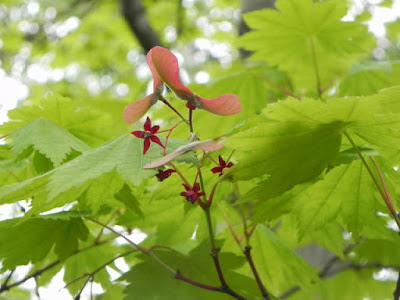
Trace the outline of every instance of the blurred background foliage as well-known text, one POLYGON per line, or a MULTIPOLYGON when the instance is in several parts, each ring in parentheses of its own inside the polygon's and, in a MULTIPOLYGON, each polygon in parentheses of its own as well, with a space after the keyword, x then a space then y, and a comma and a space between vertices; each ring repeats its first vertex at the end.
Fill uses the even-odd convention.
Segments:
MULTIPOLYGON (((151 75, 146 62, 145 53, 152 46, 161 45, 172 50, 180 60, 182 80, 197 94, 209 98, 225 93, 236 93, 242 101, 243 113, 229 118, 212 115, 203 111, 196 111, 195 118, 196 130, 202 139, 212 138, 235 130, 235 126, 260 113, 266 105, 289 96, 317 96, 310 60, 300 61, 303 55, 307 56, 306 49, 277 38, 291 32, 289 28, 298 28, 299 22, 293 18, 282 18, 282 23, 270 35, 257 31, 238 37, 248 30, 243 21, 243 13, 265 7, 273 7, 275 1, 265 0, 66 0, 2 0, 0 4, 0 82, 11 79, 18 83, 18 108, 9 113, 10 121, 0 127, 0 136, 15 132, 14 139, 20 143, 18 148, 0 144, 0 186, 6 185, 41 175, 78 156, 87 148, 94 148, 131 131, 132 127, 141 128, 141 124, 127 125, 122 121, 122 111, 127 104, 140 99, 151 89, 151 75), (19 130, 28 124, 32 133, 51 127, 55 136, 62 136, 62 148, 58 153, 34 150, 46 142, 19 130), (31 122, 43 117, 47 122, 31 122)), ((330 47, 317 49, 324 58, 322 80, 320 88, 323 96, 352 96, 371 95, 386 87, 400 85, 400 17, 383 18, 375 22, 378 11, 394 11, 395 1, 366 1, 335 0, 336 6, 327 12, 335 16, 344 12, 344 20, 357 22, 343 25, 359 43, 357 49, 341 47, 343 41, 334 21, 323 34, 325 45, 330 47)), ((145 180, 143 186, 128 186, 133 192, 132 208, 117 218, 117 225, 128 227, 141 225, 135 209, 139 196, 143 196, 141 207, 144 214, 163 217, 147 219, 141 228, 149 234, 148 244, 162 243, 186 252, 195 251, 196 244, 189 238, 202 217, 195 211, 187 216, 188 206, 175 196, 180 192, 180 180, 175 178, 171 189, 155 189, 154 193, 144 193, 144 185, 158 186, 154 178, 145 180), (169 200, 157 206, 150 204, 150 198, 169 200), (172 236, 165 234, 182 228, 186 229, 172 236), (179 210, 179 218, 169 211, 179 210), (186 243, 180 243, 182 237, 186 237, 186 243)), ((360 291, 366 284, 350 271, 339 276, 337 280, 318 287, 323 295, 333 286, 340 291, 343 284, 356 282, 360 291)), ((158 104, 150 112, 156 121, 166 127, 174 122, 168 109, 158 104)), ((263 29, 265 25, 265 12, 257 11, 244 17, 253 29, 263 29)), ((75 274, 67 273, 64 280, 72 280, 88 270, 83 264, 71 262, 75 274)), ((110 253, 119 253, 114 246, 106 245, 94 255, 106 259, 110 253)), ((122 286, 109 284, 107 273, 101 283, 115 295, 122 292, 122 286)), ((106 174, 98 185, 104 185, 116 176, 115 188, 119 190, 122 179, 110 172, 106 174)), ((27 299, 27 294, 19 289, 13 289, 9 295, 15 299, 27 299)), ((187 139, 186 129, 181 126, 174 131, 174 138, 187 139)), ((337 255, 341 254, 342 231, 335 234, 337 255)), ((254 186, 255 181, 238 183, 243 193, 254 186)), ((61 267, 42 277, 46 285, 61 267)), ((55 204, 65 203, 78 192, 73 191, 55 204)), ((224 209, 235 218, 238 213, 224 203, 224 209)), ((37 268, 55 258, 53 254, 44 261, 36 263, 37 268)), ((0 101, 3 108, 10 107, 5 101, 4 88, 0 101)), ((283 238, 293 227, 287 226, 279 234, 283 238)), ((13 216, 23 215, 17 206, 13 206, 13 216)), ((364 275, 373 285, 372 272, 367 271, 364 275)), ((286 242, 299 246, 289 233, 286 242)), ((39 208, 44 195, 34 198, 39 208)), ((379 293, 388 287, 380 285, 374 292, 379 293)), ((246 126, 257 124, 257 118, 252 118, 246 126)), ((114 201, 111 205, 124 208, 124 204, 114 201)), ((311 20, 316 27, 325 20, 311 20)), ((307 292, 302 292, 298 299, 307 299, 307 292)), ((351 293, 353 287, 348 287, 348 299, 353 299, 351 293)), ((206 236, 200 227, 198 237, 206 236)), ((179 101, 166 94, 172 102, 179 101)), ((76 293, 77 285, 69 291, 76 293)), ((210 173, 205 183, 212 180, 210 173)), ((123 152, 118 158, 124 161, 123 152)), ((259 248, 266 247, 260 242, 259 248)))

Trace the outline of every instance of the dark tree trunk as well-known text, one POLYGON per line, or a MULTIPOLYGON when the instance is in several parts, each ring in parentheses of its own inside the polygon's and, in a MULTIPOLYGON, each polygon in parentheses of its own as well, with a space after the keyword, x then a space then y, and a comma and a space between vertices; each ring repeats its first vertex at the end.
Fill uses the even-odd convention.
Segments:
POLYGON ((122 13, 130 28, 136 37, 144 51, 147 53, 152 47, 162 45, 161 41, 158 36, 152 28, 149 23, 147 19, 145 10, 140 0, 120 0, 122 13))

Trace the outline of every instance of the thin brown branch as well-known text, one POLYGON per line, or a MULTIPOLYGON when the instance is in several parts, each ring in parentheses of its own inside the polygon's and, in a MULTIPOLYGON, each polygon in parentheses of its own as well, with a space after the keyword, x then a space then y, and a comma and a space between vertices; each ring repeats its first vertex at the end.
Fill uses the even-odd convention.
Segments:
POLYGON ((396 211, 393 205, 393 200, 392 202, 390 194, 389 192, 383 175, 382 172, 377 163, 373 157, 370 157, 370 159, 374 165, 375 168, 377 172, 381 183, 383 188, 384 196, 383 194, 383 199, 387 207, 395 221, 400 231, 400 221, 396 211))
MULTIPOLYGON (((101 228, 97 236, 94 241, 94 244, 97 244, 99 241, 101 237, 104 232, 104 227, 101 227, 101 228)), ((112 213, 106 223, 107 224, 109 224, 118 213, 118 211, 116 211, 112 213)))
MULTIPOLYGON (((92 218, 86 217, 86 219, 106 228, 110 231, 121 237, 138 250, 144 254, 149 256, 160 265, 169 272, 173 274, 175 279, 181 280, 201 288, 219 292, 227 294, 237 299, 241 300, 245 300, 247 299, 239 295, 228 287, 226 284, 219 288, 203 284, 190 279, 181 274, 179 270, 176 271, 156 256, 152 251, 154 249, 160 246, 155 246, 151 248, 147 249, 144 248, 135 243, 122 234, 116 231, 111 227, 100 222, 92 218)), ((89 279, 93 277, 94 276, 90 276, 89 279)), ((86 285, 88 281, 84 284, 86 285)), ((218 262, 218 256, 217 259, 218 262)))
MULTIPOLYGON (((32 278, 35 278, 39 276, 43 273, 49 270, 58 265, 58 264, 62 262, 59 260, 55 260, 57 261, 54 261, 48 265, 38 270, 31 274, 26 276, 22 279, 13 283, 8 285, 9 280, 1 285, 0 289, 0 293, 4 292, 23 283, 32 278)), ((98 246, 102 245, 114 239, 108 239, 106 240, 100 241, 84 248, 76 250, 70 257, 71 257, 77 254, 98 246)))
POLYGON ((3 287, 7 287, 8 283, 12 277, 13 274, 15 270, 15 269, 16 268, 12 269, 8 275, 5 280, 0 286, 0 291, 1 291, 3 287))
POLYGON ((176 271, 157 257, 154 253, 145 248, 144 248, 139 245, 135 243, 124 235, 118 232, 111 227, 96 220, 89 217, 86 217, 86 219, 92 222, 104 227, 115 234, 119 236, 125 240, 137 249, 144 254, 149 256, 155 261, 163 267, 169 272, 175 275, 176 271))
POLYGON ((180 118, 189 126, 189 121, 183 117, 183 115, 170 104, 161 94, 159 97, 160 102, 161 101, 168 107, 180 118))
POLYGON ((348 131, 344 130, 343 133, 357 153, 368 172, 375 185, 379 192, 383 199, 384 197, 385 199, 385 195, 379 183, 375 177, 371 169, 365 159, 360 150, 353 140, 347 132, 348 131))
POLYGON ((88 277, 87 279, 78 293, 74 298, 74 300, 80 300, 80 297, 84 289, 88 282, 92 280, 92 277, 88 277))
POLYGON ((137 251, 139 250, 137 249, 132 249, 132 250, 124 252, 124 253, 118 255, 112 259, 111 259, 94 270, 92 272, 83 274, 83 275, 67 283, 66 284, 63 288, 66 288, 72 284, 84 278, 90 276, 88 277, 94 278, 95 275, 109 265, 119 258, 124 257, 137 251))
POLYGON ((252 271, 254 277, 260 290, 262 295, 265 300, 271 300, 271 299, 266 288, 263 283, 259 275, 251 255, 251 246, 246 246, 244 252, 246 258, 249 264, 252 271))
POLYGON ((221 265, 220 264, 218 255, 220 251, 220 248, 217 248, 216 245, 213 230, 210 211, 210 207, 208 206, 202 209, 204 210, 206 216, 208 232, 209 234, 209 238, 211 246, 211 252, 210 254, 213 260, 214 264, 219 280, 221 284, 221 289, 224 293, 228 294, 237 299, 243 300, 247 299, 242 296, 238 294, 229 287, 224 277, 221 265))
POLYGON ((28 276, 27 276, 20 280, 8 285, 2 285, 0 288, 0 293, 7 291, 12 288, 17 286, 23 283, 32 278, 34 278, 41 275, 43 273, 59 264, 61 261, 59 260, 57 260, 53 262, 45 267, 40 269, 28 276))

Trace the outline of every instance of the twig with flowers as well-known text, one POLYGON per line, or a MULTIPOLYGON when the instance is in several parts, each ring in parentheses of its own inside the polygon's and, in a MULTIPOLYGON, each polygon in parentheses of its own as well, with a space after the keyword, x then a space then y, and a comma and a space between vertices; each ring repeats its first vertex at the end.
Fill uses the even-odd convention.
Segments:
MULTIPOLYGON (((193 117, 195 109, 202 109, 218 115, 226 116, 235 115, 241 111, 241 103, 235 94, 225 94, 212 99, 201 98, 180 82, 178 61, 173 53, 163 47, 154 47, 147 53, 147 62, 153 76, 153 92, 141 100, 128 105, 124 111, 124 120, 128 123, 136 123, 159 100, 170 108, 182 120, 168 130, 159 131, 160 127, 156 125, 152 126, 151 119, 147 116, 144 126, 144 131, 132 131, 133 136, 144 139, 143 155, 147 152, 152 142, 160 145, 163 149, 162 158, 145 166, 146 169, 158 169, 157 177, 159 181, 163 181, 175 173, 181 178, 184 191, 179 194, 192 204, 198 204, 205 213, 211 250, 210 254, 220 282, 220 287, 213 289, 195 283, 198 287, 225 293, 237 299, 246 299, 233 290, 228 284, 225 278, 222 265, 219 260, 219 253, 221 249, 216 245, 214 230, 210 210, 218 184, 222 181, 225 170, 235 166, 231 160, 232 153, 226 161, 220 154, 217 161, 208 153, 223 148, 221 142, 224 138, 214 140, 200 141, 194 131, 193 117), (202 150, 202 156, 199 162, 193 183, 182 173, 172 160, 178 156, 190 151, 202 150), (172 131, 183 122, 187 124, 189 128, 190 138, 188 144, 177 149, 171 153, 166 154, 166 147, 172 131), (185 101, 188 109, 188 120, 163 97, 164 83, 172 90, 178 98, 185 101), (219 175, 207 196, 205 189, 202 172, 203 161, 207 158, 217 165, 209 171, 219 175), (168 133, 163 146, 157 134, 164 132, 168 133), (168 165, 170 169, 159 169, 168 165)), ((244 253, 249 263, 264 299, 270 299, 268 294, 258 275, 250 254, 249 238, 253 230, 245 231, 247 244, 244 253)), ((182 280, 182 275, 178 270, 174 278, 182 280)), ((184 281, 191 283, 191 279, 185 277, 184 281)))

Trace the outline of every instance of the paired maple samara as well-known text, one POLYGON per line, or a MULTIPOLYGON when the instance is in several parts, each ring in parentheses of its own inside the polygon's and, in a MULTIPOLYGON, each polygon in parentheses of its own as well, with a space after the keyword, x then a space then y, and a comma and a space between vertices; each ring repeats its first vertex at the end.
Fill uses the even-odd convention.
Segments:
POLYGON ((129 124, 137 122, 149 109, 153 105, 158 101, 164 89, 164 83, 175 93, 177 97, 188 102, 189 106, 205 110, 218 115, 227 116, 236 114, 241 111, 241 105, 237 96, 233 94, 224 94, 215 98, 211 99, 202 98, 194 93, 181 82, 179 76, 179 67, 177 57, 170 51, 160 46, 156 46, 149 51, 147 55, 147 62, 153 77, 153 93, 138 101, 130 104, 125 108, 123 116, 124 120, 129 124))

